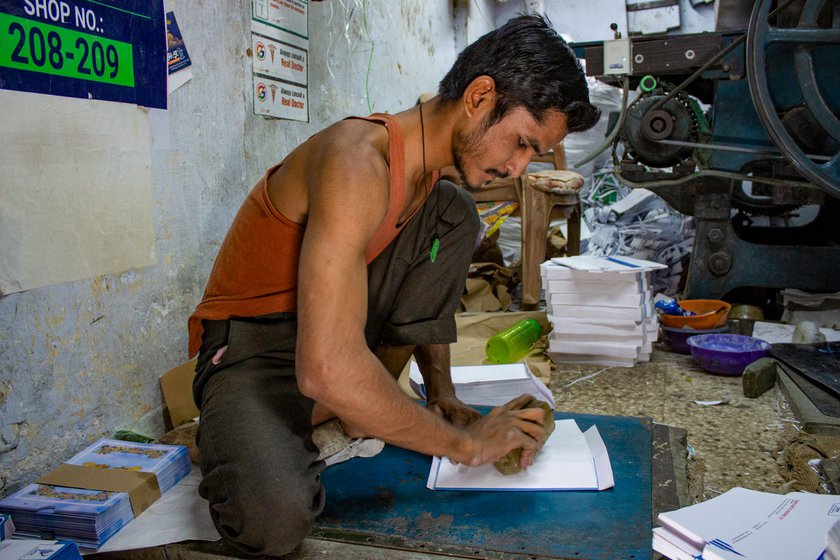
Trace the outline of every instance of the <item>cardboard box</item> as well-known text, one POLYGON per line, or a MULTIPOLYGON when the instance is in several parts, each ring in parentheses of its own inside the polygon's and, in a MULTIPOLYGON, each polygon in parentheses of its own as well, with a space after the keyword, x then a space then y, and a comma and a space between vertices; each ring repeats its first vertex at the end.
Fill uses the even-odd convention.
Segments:
POLYGON ((171 430, 191 421, 200 414, 193 400, 192 382, 195 376, 195 360, 191 360, 169 370, 160 376, 160 384, 165 406, 165 410, 168 414, 171 424, 166 427, 171 430))
POLYGON ((35 481, 40 484, 116 492, 124 492, 128 494, 135 518, 161 496, 158 480, 154 473, 133 471, 118 469, 106 469, 66 464, 62 465, 35 481))

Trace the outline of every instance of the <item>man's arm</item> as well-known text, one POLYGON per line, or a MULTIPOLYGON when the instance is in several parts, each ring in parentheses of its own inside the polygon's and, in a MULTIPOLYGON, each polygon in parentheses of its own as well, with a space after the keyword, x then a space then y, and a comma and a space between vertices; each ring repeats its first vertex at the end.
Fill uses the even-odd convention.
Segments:
POLYGON ((297 369, 298 383, 303 393, 326 407, 351 426, 395 445, 428 454, 447 456, 456 461, 474 465, 490 462, 519 447, 523 448, 524 464, 530 464, 542 438, 541 411, 521 410, 525 403, 513 402, 492 412, 467 430, 458 428, 410 400, 368 348, 364 336, 367 305, 367 267, 364 256, 366 245, 386 213, 388 201, 388 169, 378 152, 372 146, 361 144, 346 156, 324 161, 309 172, 309 212, 299 263, 297 369))
POLYGON ((449 344, 418 345, 413 353, 424 380, 427 399, 427 407, 459 427, 467 426, 479 418, 480 414, 474 409, 466 405, 457 398, 451 376, 451 357, 449 344))

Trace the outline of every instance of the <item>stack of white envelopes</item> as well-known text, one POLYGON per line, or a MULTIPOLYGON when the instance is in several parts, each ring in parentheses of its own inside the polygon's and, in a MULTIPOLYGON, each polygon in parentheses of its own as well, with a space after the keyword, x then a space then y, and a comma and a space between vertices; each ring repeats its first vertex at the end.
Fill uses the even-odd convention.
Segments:
POLYGON ((829 552, 833 527, 840 516, 840 496, 794 492, 782 495, 736 487, 709 500, 673 511, 660 513, 657 518, 658 526, 653 529, 653 549, 671 560, 821 560, 834 557, 829 552))
POLYGON ((558 363, 597 364, 611 366, 632 366, 637 363, 649 361, 653 343, 658 337, 658 320, 653 304, 653 294, 650 285, 650 272, 667 267, 663 264, 627 257, 607 257, 575 256, 548 260, 541 265, 541 275, 549 319, 553 326, 548 339, 549 356, 558 363))

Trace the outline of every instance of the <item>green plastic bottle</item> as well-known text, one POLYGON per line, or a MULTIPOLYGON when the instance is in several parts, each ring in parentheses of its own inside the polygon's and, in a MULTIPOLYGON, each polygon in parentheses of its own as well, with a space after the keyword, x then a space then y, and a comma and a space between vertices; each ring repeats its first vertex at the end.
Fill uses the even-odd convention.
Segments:
POLYGON ((512 363, 527 355, 531 347, 540 337, 542 330, 539 322, 534 319, 525 319, 503 330, 490 338, 486 345, 486 354, 489 360, 494 363, 512 363))

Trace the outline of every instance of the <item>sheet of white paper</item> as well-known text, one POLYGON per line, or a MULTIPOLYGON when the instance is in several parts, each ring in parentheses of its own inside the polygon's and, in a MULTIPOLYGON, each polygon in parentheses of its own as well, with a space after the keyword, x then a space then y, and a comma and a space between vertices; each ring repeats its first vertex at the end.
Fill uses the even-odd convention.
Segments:
MULTIPOLYGON (((793 333, 797 325, 790 324, 761 321, 754 322, 753 336, 766 341, 772 344, 781 343, 791 343, 793 333)), ((840 340, 840 331, 826 327, 822 327, 818 330, 826 337, 826 341, 830 342, 840 340)))
POLYGON ((587 430, 587 436, 581 433, 574 420, 557 420, 554 431, 530 468, 514 475, 504 475, 498 472, 492 464, 474 467, 453 464, 448 458, 434 458, 427 483, 427 487, 434 490, 454 489, 463 490, 591 490, 608 488, 614 485, 613 477, 605 447, 596 429, 587 430), (595 453, 589 445, 594 445, 595 453))
MULTIPOLYGON (((451 368, 451 371, 453 383, 470 383, 518 379, 529 379, 529 373, 525 364, 517 363, 513 364, 488 365, 472 366, 456 366, 451 368)), ((412 367, 419 373, 416 362, 412 362, 412 367)))
POLYGON ((191 67, 186 67, 168 76, 167 87, 167 94, 171 94, 176 90, 191 80, 193 76, 191 67))
MULTIPOLYGON (((453 366, 450 370, 457 397, 466 404, 475 405, 500 406, 525 393, 531 394, 545 401, 554 409, 556 405, 551 392, 540 379, 534 376, 526 364, 520 362, 511 364, 468 366, 453 366)), ((412 360, 409 367, 409 382, 419 396, 425 398, 424 381, 416 362, 412 360)))
POLYGON ((583 434, 593 458, 598 481, 598 489, 602 490, 615 486, 614 479, 608 452, 597 428, 594 424, 583 434))
POLYGON ((132 104, 0 90, 0 137, 8 139, 0 152, 0 240, 0 293, 6 294, 148 266, 156 263, 156 212, 160 212, 153 191, 149 110, 132 104))
POLYGON ((615 275, 598 275, 594 274, 586 276, 581 279, 546 279, 546 291, 555 294, 576 294, 584 296, 595 294, 609 293, 618 296, 649 292, 649 287, 645 285, 645 276, 639 274, 630 276, 630 281, 613 282, 615 275))
POLYGON ((198 467, 194 465, 192 471, 150 506, 139 516, 124 527, 111 538, 100 548, 98 552, 126 550, 150 547, 189 540, 217 541, 220 537, 210 517, 207 502, 198 495, 198 487, 201 477, 198 467))
POLYGON ((766 341, 771 344, 780 343, 791 343, 792 339, 792 334, 796 326, 780 323, 775 323, 758 321, 754 323, 752 336, 766 341))
POLYGON ((566 267, 575 270, 581 270, 593 272, 606 272, 637 273, 643 271, 657 270, 667 268, 667 265, 656 262, 639 259, 623 256, 617 256, 613 257, 607 256, 588 256, 582 255, 578 256, 551 259, 551 263, 557 265, 566 267))

